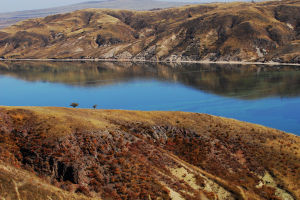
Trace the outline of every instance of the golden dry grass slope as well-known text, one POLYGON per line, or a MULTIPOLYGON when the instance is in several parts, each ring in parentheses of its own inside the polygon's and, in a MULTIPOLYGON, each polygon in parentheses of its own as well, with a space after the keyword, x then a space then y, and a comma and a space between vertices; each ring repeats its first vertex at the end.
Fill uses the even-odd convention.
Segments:
POLYGON ((300 63, 300 0, 284 0, 258 3, 226 3, 195 5, 152 11, 136 11, 101 9, 87 9, 65 14, 56 15, 23 21, 0 31, 0 57, 7 58, 83 58, 120 59, 178 61, 200 60, 205 61, 268 61, 300 63))
POLYGON ((300 198, 300 137, 276 130, 248 123, 202 114, 178 112, 151 112, 77 109, 38 107, 0 107, 0 197, 7 199, 80 199, 91 198, 100 199, 177 199, 197 200, 210 199, 272 199, 291 200, 300 198))
POLYGON ((51 200, 78 200, 76 199, 86 200, 93 199, 98 200, 101 198, 90 198, 83 195, 71 193, 58 188, 45 182, 45 181, 40 178, 36 177, 33 173, 17 168, 13 167, 1 162, 0 165, 0 198, 4 200, 40 200, 44 199, 51 200))
POLYGON ((189 4, 188 2, 179 2, 152 0, 116 0, 112 1, 89 1, 81 3, 58 7, 42 9, 33 10, 15 11, 17 12, 0 13, 0 29, 14 24, 20 21, 27 19, 41 17, 45 17, 50 15, 59 14, 70 12, 83 9, 90 8, 102 8, 119 9, 142 10, 160 9, 164 8, 168 8, 177 6, 181 6, 189 4))

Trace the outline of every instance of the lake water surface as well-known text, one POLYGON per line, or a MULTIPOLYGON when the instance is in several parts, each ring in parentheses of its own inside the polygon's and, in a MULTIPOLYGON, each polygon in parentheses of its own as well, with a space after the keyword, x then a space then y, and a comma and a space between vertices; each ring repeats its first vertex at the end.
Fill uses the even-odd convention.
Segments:
POLYGON ((0 105, 15 106, 60 106, 67 107, 73 102, 77 102, 81 108, 90 108, 96 103, 100 109, 154 110, 183 111, 205 113, 222 116, 259 124, 300 135, 300 67, 285 66, 223 65, 184 64, 180 65, 140 63, 68 62, 0 62, 0 105))

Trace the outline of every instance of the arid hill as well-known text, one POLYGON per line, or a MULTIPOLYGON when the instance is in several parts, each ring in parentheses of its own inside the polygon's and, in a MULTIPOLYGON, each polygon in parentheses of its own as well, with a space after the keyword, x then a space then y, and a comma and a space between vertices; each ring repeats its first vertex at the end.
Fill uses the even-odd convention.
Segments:
POLYGON ((264 199, 289 200, 300 198, 300 137, 261 126, 203 114, 176 112, 151 112, 54 108, 30 107, 0 107, 0 197, 7 199, 80 199, 88 198, 100 199, 185 199, 189 200, 198 199, 264 199))
POLYGON ((221 61, 260 61, 265 62, 270 61, 300 63, 300 0, 286 0, 260 3, 225 3, 196 5, 152 11, 136 11, 101 9, 88 9, 24 21, 0 31, 0 57, 9 58, 87 58, 120 59, 178 61, 200 60, 221 61))
POLYGON ((58 7, 42 9, 20 11, 4 13, 0 13, 0 28, 3 28, 23 20, 32 18, 45 17, 49 15, 57 14, 61 14, 77 10, 91 8, 101 8, 120 9, 143 10, 167 8, 178 6, 182 6, 188 4, 187 2, 173 2, 169 1, 149 0, 108 0, 110 1, 104 0, 98 1, 89 1, 81 3, 70 5, 58 7))

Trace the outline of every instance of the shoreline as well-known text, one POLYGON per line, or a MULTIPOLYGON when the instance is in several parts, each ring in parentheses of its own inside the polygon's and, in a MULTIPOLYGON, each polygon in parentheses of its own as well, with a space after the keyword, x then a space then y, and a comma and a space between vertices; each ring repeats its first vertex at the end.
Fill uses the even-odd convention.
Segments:
POLYGON ((170 61, 154 61, 148 60, 128 59, 99 59, 95 58, 97 59, 0 59, 0 61, 48 61, 69 62, 85 61, 96 62, 133 62, 160 63, 168 63, 177 64, 184 63, 205 64, 221 64, 240 65, 238 64, 245 65, 263 65, 278 66, 282 65, 289 66, 300 66, 300 63, 288 63, 268 62, 260 62, 240 61, 190 61, 174 61, 176 62, 170 61))
POLYGON ((247 124, 251 126, 252 125, 260 127, 264 129, 267 128, 267 129, 271 129, 277 131, 283 132, 286 134, 294 136, 300 137, 300 133, 295 133, 280 129, 265 125, 258 123, 243 120, 231 117, 227 117, 219 115, 204 113, 206 112, 200 112, 184 111, 164 110, 144 110, 124 109, 117 109, 119 108, 113 109, 112 108, 106 109, 108 108, 100 109, 95 109, 87 107, 78 107, 74 108, 63 106, 15 106, 1 105, 0 103, 0 109, 2 108, 7 109, 5 108, 12 109, 26 109, 33 110, 48 109, 69 110, 73 110, 73 109, 81 111, 89 111, 108 112, 106 111, 113 112, 130 112, 135 113, 133 112, 146 113, 179 113, 194 114, 207 115, 225 120, 235 121, 234 122, 247 124))

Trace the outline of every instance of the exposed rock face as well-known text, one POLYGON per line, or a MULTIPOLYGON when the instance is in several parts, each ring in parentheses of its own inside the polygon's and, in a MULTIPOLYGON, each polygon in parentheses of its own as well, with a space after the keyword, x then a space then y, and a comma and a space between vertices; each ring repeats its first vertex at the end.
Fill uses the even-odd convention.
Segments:
POLYGON ((28 20, 2 30, 0 34, 0 57, 11 58, 85 58, 124 59, 179 62, 180 61, 202 60, 217 61, 256 61, 265 62, 269 61, 299 63, 300 42, 300 0, 287 0, 261 3, 240 3, 218 4, 197 5, 161 10, 140 12, 130 11, 91 9, 76 11, 72 13, 49 16, 44 18, 28 20))
MULTIPOLYGON (((80 193, 92 197, 106 199, 174 199, 174 196, 183 199, 293 199, 298 199, 300 194, 299 187, 299 137, 260 126, 202 114, 175 112, 102 111, 58 108, 19 108, 1 107, 0 112, 0 160, 8 165, 25 169, 42 177, 45 181, 70 192, 80 193)), ((1 182, 1 177, 18 181, 9 175, 0 176, 0 195, 4 196, 5 192, 1 189, 8 185, 7 181, 1 182)))

